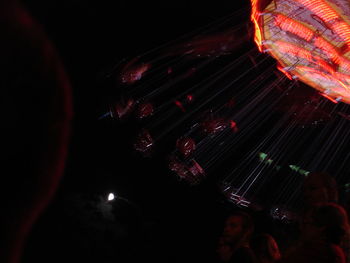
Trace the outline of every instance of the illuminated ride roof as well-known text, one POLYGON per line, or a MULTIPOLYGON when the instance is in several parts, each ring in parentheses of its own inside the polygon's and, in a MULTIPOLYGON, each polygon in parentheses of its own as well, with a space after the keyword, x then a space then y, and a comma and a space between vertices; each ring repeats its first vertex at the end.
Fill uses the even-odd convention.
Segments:
POLYGON ((251 0, 252 6, 251 20, 253 21, 255 28, 255 41, 260 51, 268 53, 278 61, 278 69, 284 73, 289 79, 297 79, 318 90, 321 94, 335 102, 342 101, 346 103, 350 103, 350 2, 346 0, 251 0))

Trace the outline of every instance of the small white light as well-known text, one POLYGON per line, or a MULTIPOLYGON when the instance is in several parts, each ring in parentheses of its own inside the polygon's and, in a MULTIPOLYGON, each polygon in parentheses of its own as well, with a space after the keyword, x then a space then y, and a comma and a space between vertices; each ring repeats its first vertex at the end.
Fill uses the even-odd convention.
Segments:
POLYGON ((115 199, 115 195, 113 193, 109 193, 108 197, 108 201, 111 201, 115 199))

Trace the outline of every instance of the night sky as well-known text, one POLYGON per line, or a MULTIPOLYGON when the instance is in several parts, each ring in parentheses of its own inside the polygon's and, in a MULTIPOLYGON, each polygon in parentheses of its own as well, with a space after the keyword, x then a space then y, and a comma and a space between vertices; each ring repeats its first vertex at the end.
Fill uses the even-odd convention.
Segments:
POLYGON ((216 1, 207 3, 199 0, 161 1, 84 1, 80 0, 62 1, 32 1, 23 1, 33 17, 44 27, 47 34, 58 50, 72 83, 74 102, 74 112, 73 131, 65 175, 55 198, 34 227, 26 246, 23 262, 121 262, 147 261, 184 262, 204 260, 214 252, 216 242, 221 230, 221 222, 226 210, 213 180, 209 179, 198 186, 190 186, 178 180, 169 170, 162 154, 156 154, 151 158, 144 158, 133 150, 132 144, 136 129, 135 124, 127 121, 121 122, 106 120, 99 121, 98 117, 107 111, 111 97, 117 92, 110 86, 104 85, 103 72, 123 59, 131 59, 139 54, 158 46, 243 7, 247 7, 248 1, 216 1), (113 208, 101 208, 101 197, 105 200, 109 192, 113 192, 122 198, 113 203, 113 208))
MULTIPOLYGON (((301 201, 302 184, 308 172, 326 171, 337 180, 341 204, 350 207, 349 175, 350 109, 346 103, 333 103, 317 91, 297 80, 289 79, 277 69, 277 61, 268 54, 259 52, 253 40, 253 28, 250 21, 250 0, 221 0, 208 2, 197 0, 161 1, 123 0, 118 1, 74 0, 22 0, 22 4, 42 28, 57 50, 71 83, 73 98, 74 114, 66 168, 55 196, 34 225, 24 247, 22 262, 97 262, 101 263, 124 262, 216 262, 216 250, 224 220, 232 210, 243 209, 254 217, 256 233, 268 233, 275 237, 283 253, 298 235, 297 218, 305 202, 301 201), (124 99, 135 98, 135 108, 148 101, 155 107, 154 115, 141 118, 135 109, 127 118, 100 117, 124 99), (127 65, 150 63, 151 67, 138 83, 122 83, 121 73, 127 65), (173 166, 187 167, 187 176, 195 173, 188 169, 194 160, 204 171, 200 184, 190 185, 173 166), (143 154, 134 149, 135 140, 144 127, 149 131, 154 141, 150 155, 143 154), (178 141, 187 137, 193 140, 197 148, 187 156, 181 150, 178 141), (222 186, 224 181, 238 200, 229 199, 222 186), (239 195, 250 202, 249 208, 238 208, 239 195), (222 129, 215 126, 211 132, 209 126, 218 120, 223 122, 222 129), (221 24, 211 24, 224 17, 230 17, 221 24), (106 200, 112 192, 116 196, 113 201, 106 200), (286 208, 288 216, 278 212, 286 208), (200 29, 210 24, 209 30, 200 29), (215 44, 217 51, 210 51, 215 44)), ((48 85, 44 82, 39 96, 24 85, 17 104, 25 119, 14 133, 4 125, 4 130, 12 132, 2 138, 12 153, 17 151, 15 145, 20 145, 26 151, 28 141, 36 153, 38 138, 44 137, 33 128, 46 123, 32 113, 32 108, 47 116, 53 116, 34 101, 49 103, 44 94, 48 85), (35 133, 22 133, 27 130, 35 133)), ((18 168, 21 182, 15 177, 8 176, 16 191, 15 202, 5 202, 4 212, 15 210, 20 202, 27 203, 25 192, 32 185, 46 183, 32 178, 26 165, 33 159, 19 155, 3 167, 18 168)), ((19 67, 14 59, 15 72, 19 68, 32 77, 31 68, 22 61, 46 60, 35 52, 20 58, 19 67)), ((5 113, 7 120, 14 121, 13 114, 5 113)), ((5 58, 5 75, 10 69, 5 58)), ((5 42, 12 50, 12 38, 5 42)), ((21 41, 19 47, 32 47, 21 41)), ((10 82, 18 80, 8 75, 10 82)), ((56 148, 50 145, 47 153, 56 148)), ((34 78, 31 84, 38 86, 34 78)), ((1 50, 6 55, 7 47, 1 50)))

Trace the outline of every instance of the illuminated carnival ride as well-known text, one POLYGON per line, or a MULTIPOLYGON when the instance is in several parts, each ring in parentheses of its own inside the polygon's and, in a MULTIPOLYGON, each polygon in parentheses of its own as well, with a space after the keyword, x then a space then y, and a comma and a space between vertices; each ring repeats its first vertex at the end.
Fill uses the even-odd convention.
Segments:
POLYGON ((115 119, 126 123, 133 118, 139 131, 133 143, 135 150, 145 156, 155 156, 168 161, 168 167, 179 179, 192 185, 200 184, 204 180, 212 180, 228 200, 238 206, 256 208, 268 206, 274 218, 284 219, 293 218, 292 210, 300 209, 300 193, 303 180, 311 171, 328 171, 342 184, 347 183, 346 178, 350 156, 346 146, 350 141, 350 79, 350 5, 348 1, 336 0, 251 0, 250 13, 248 6, 211 24, 136 57, 128 62, 123 61, 105 73, 105 83, 112 89, 109 111, 101 116, 101 120, 115 119))
POLYGON ((324 96, 335 102, 342 101, 350 104, 350 5, 348 1, 318 0, 275 0, 271 1, 261 0, 252 0, 252 13, 251 18, 255 27, 255 41, 258 47, 261 52, 266 52, 278 61, 278 69, 291 79, 297 79, 316 89, 324 96))

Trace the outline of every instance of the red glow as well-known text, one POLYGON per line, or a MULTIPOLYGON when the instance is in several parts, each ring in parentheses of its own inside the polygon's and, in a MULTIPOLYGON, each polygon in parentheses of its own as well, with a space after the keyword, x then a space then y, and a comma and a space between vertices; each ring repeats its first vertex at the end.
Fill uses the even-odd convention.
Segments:
POLYGON ((116 117, 120 119, 124 118, 125 117, 131 113, 133 111, 135 102, 134 101, 133 99, 128 99, 128 100, 126 103, 121 101, 116 104, 112 107, 111 106, 111 111, 112 117, 116 117))
POLYGON ((230 126, 231 128, 234 132, 238 132, 238 128, 236 122, 235 122, 231 120, 230 122, 230 126))
POLYGON ((196 148, 196 145, 194 140, 190 138, 181 138, 177 140, 176 145, 178 150, 182 153, 184 157, 188 157, 189 155, 193 153, 196 148))
POLYGON ((234 98, 233 98, 229 100, 226 105, 228 108, 233 108, 236 104, 236 102, 234 98))
POLYGON ((187 97, 186 97, 189 102, 191 102, 193 100, 193 96, 190 94, 188 94, 187 97))
POLYGON ((205 173, 203 168, 194 160, 192 160, 193 165, 190 168, 189 166, 189 170, 194 176, 199 175, 203 175, 205 173))
POLYGON ((175 157, 171 157, 169 164, 169 168, 170 170, 175 172, 181 179, 186 179, 188 176, 188 170, 186 168, 185 164, 184 164, 181 162, 175 157))
POLYGON ((194 160, 191 160, 190 164, 180 161, 177 157, 173 156, 171 158, 170 156, 169 168, 176 173, 181 180, 185 180, 191 184, 196 184, 200 183, 201 179, 203 179, 205 172, 203 168, 194 160))
POLYGON ((148 117, 152 115, 154 110, 153 105, 150 103, 144 103, 139 105, 137 113, 137 117, 141 119, 148 117))
POLYGON ((183 112, 187 112, 186 111, 181 102, 180 101, 176 101, 174 102, 176 106, 180 108, 183 112))
POLYGON ((132 84, 136 82, 142 78, 145 72, 149 70, 150 68, 150 64, 145 64, 134 66, 132 66, 135 60, 133 60, 125 66, 120 75, 122 77, 120 77, 122 82, 128 84, 132 84))
POLYGON ((227 126, 227 121, 221 118, 217 118, 215 119, 210 119, 202 123, 202 125, 204 132, 210 134, 214 134, 223 131, 227 126))
POLYGON ((150 134, 149 131, 145 130, 142 130, 142 131, 138 136, 135 143, 134 144, 134 148, 138 151, 142 153, 147 154, 149 153, 153 146, 153 139, 150 134))

